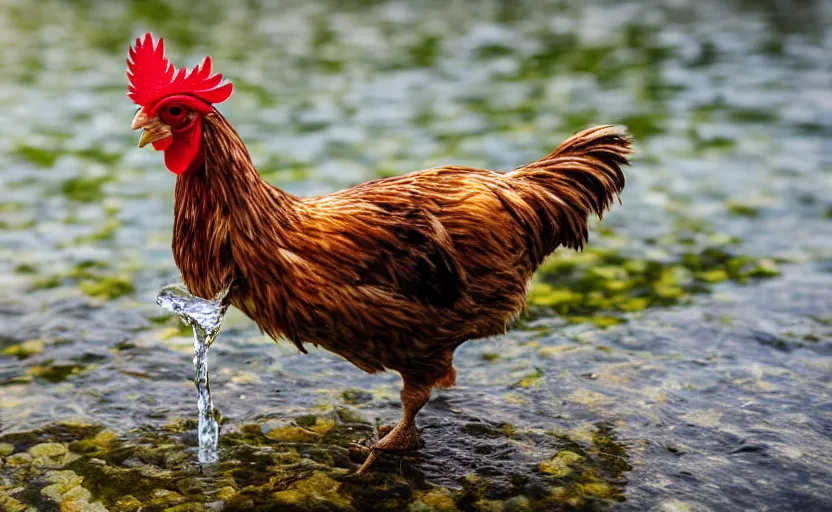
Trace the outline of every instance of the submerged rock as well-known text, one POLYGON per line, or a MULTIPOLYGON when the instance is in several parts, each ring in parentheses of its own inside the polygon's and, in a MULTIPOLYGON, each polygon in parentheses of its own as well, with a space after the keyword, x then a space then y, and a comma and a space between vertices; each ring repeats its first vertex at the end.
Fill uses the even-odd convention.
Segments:
POLYGON ((278 504, 290 505, 295 507, 299 510, 309 511, 324 510, 352 510, 351 500, 339 493, 340 483, 323 473, 316 473, 309 477, 292 484, 288 489, 275 493, 274 498, 278 504))
POLYGON ((62 512, 109 512, 100 502, 92 501, 92 494, 89 490, 82 486, 83 478, 72 471, 64 470, 60 471, 49 471, 44 478, 49 484, 41 489, 41 495, 57 504, 62 512))
POLYGON ((7 443, 0 443, 0 457, 5 457, 10 455, 14 452, 15 448, 13 444, 7 443))

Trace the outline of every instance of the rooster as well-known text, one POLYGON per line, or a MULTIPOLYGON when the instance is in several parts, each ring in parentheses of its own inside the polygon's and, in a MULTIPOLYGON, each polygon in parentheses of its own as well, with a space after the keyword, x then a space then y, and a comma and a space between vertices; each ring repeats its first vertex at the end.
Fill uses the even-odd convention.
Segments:
POLYGON ((196 295, 208 299, 228 289, 226 300, 247 315, 272 339, 288 339, 303 353, 307 343, 334 352, 369 374, 390 369, 401 374, 403 417, 393 429, 373 445, 360 472, 366 471, 381 451, 406 451, 419 445, 415 416, 429 399, 432 389, 452 386, 457 378, 452 359, 456 347, 468 340, 502 334, 524 307, 530 280, 541 262, 559 246, 581 250, 588 238, 588 215, 602 216, 626 184, 622 168, 629 163, 630 139, 622 130, 609 126, 594 127, 576 134, 540 160, 504 173, 456 166, 440 167, 373 181, 324 196, 297 197, 268 184, 259 175, 240 136, 215 106, 230 97, 233 86, 213 71, 210 56, 192 70, 174 68, 165 55, 163 40, 155 41, 149 33, 135 40, 128 57, 129 98, 139 106, 131 129, 143 129, 138 147, 149 144, 163 153, 166 167, 176 175, 172 252, 186 286, 196 295))

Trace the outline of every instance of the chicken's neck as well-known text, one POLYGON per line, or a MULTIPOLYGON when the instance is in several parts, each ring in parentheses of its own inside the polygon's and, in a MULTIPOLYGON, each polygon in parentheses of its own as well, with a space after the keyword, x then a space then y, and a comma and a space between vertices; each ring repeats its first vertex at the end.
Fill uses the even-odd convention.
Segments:
POLYGON ((204 163, 201 167, 176 179, 173 245, 174 258, 186 285, 195 295, 210 299, 240 274, 241 258, 247 258, 242 252, 260 252, 256 250, 267 238, 273 250, 281 245, 281 238, 286 226, 294 222, 297 216, 297 198, 274 187, 262 180, 252 163, 249 153, 236 131, 220 113, 215 111, 203 117, 203 140, 204 163))

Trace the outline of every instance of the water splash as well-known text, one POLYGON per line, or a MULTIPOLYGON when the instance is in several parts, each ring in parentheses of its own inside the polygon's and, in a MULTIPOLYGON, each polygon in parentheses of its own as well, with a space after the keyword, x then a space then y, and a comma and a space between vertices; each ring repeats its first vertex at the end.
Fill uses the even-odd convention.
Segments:
POLYGON ((198 393, 198 459, 200 463, 208 463, 217 462, 219 458, 218 454, 219 426, 214 417, 214 411, 210 392, 207 362, 207 351, 218 334, 228 306, 222 302, 229 291, 227 289, 211 301, 194 296, 182 285, 169 285, 160 290, 157 299, 157 304, 180 317, 185 324, 192 327, 194 338, 194 353, 195 383, 198 393))

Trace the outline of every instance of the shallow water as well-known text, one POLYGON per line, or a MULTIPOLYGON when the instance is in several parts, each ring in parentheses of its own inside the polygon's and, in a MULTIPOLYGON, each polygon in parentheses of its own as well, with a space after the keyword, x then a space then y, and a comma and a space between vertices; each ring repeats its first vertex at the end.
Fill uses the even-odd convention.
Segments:
POLYGON ((492 1, 488 2, 288 1, 277 7, 213 2, 35 2, 0 1, 0 288, 0 509, 152 510, 529 510, 832 510, 832 380, 832 30, 829 2, 492 1), (323 193, 373 178, 446 163, 506 169, 537 158, 574 131, 594 123, 625 123, 636 137, 636 154, 622 201, 591 233, 590 249, 578 256, 565 253, 547 262, 533 290, 529 312, 507 335, 466 344, 457 351, 458 386, 436 393, 419 418, 425 449, 404 459, 385 458, 366 479, 351 475, 364 456, 353 444, 372 438, 375 426, 399 420, 398 376, 365 374, 333 355, 317 350, 301 356, 289 343, 273 344, 233 308, 209 357, 213 397, 222 430, 219 463, 199 468, 190 361, 191 330, 153 304, 160 287, 180 280, 170 252, 174 176, 164 170, 160 154, 136 148, 137 134, 128 130, 134 109, 125 97, 124 59, 130 38, 149 29, 165 37, 172 60, 193 65, 208 52, 236 89, 222 108, 247 143, 258 167, 269 181, 299 195, 323 193))

